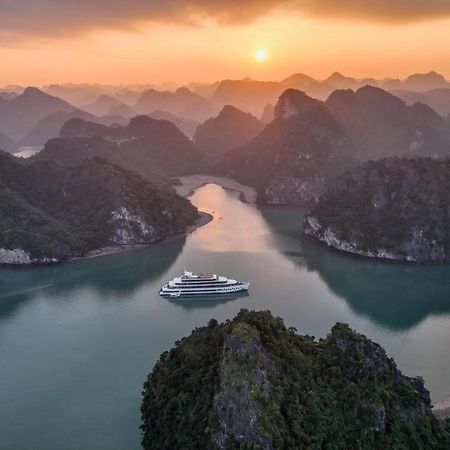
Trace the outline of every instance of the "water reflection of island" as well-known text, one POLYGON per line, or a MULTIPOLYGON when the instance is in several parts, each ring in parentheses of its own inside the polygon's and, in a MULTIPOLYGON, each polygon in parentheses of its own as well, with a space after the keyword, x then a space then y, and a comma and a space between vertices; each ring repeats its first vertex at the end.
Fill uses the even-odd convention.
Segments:
POLYGON ((412 266, 408 265, 383 263, 342 255, 323 249, 313 241, 305 240, 302 244, 308 270, 317 271, 333 292, 343 298, 355 312, 364 315, 381 324, 395 330, 406 330, 416 325, 430 315, 448 314, 450 310, 450 266, 412 266))
POLYGON ((0 268, 0 317, 11 314, 21 305, 43 292, 48 296, 64 298, 65 294, 84 288, 91 288, 100 293, 99 298, 112 299, 126 299, 143 284, 151 281, 159 277, 169 269, 181 252, 186 242, 185 236, 170 241, 154 245, 144 249, 87 260, 83 260, 67 264, 23 269, 5 268, 0 268))
POLYGON ((367 317, 379 324, 396 331, 405 331, 418 324, 430 315, 450 314, 450 265, 432 266, 423 266, 387 263, 346 255, 328 249, 323 245, 301 235, 301 211, 292 209, 276 210, 270 207, 267 211, 263 210, 262 214, 275 233, 274 244, 285 257, 306 270, 317 272, 333 293, 345 300, 354 312, 367 317))

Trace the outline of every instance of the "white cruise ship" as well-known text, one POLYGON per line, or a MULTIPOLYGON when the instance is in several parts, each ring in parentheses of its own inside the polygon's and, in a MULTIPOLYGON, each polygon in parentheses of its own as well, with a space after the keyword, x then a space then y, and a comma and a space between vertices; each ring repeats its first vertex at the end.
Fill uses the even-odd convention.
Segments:
POLYGON ((162 297, 177 298, 183 296, 189 297, 198 296, 208 296, 238 293, 249 289, 249 282, 241 282, 213 274, 195 274, 185 270, 183 275, 170 281, 162 287, 159 293, 162 297))

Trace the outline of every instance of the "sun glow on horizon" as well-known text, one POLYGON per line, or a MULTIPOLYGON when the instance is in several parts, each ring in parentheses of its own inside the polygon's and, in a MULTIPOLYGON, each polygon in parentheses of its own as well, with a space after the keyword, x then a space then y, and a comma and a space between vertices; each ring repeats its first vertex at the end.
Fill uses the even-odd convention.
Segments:
POLYGON ((262 63, 266 61, 268 56, 267 53, 267 52, 264 48, 260 48, 255 52, 254 57, 257 62, 262 63))

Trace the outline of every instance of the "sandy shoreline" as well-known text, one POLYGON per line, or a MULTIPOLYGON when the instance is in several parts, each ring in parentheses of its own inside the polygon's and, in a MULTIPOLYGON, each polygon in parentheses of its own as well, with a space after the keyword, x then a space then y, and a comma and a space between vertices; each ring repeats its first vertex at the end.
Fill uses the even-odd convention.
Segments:
POLYGON ((176 177, 182 184, 174 187, 178 194, 184 197, 190 197, 195 191, 195 190, 207 184, 211 183, 219 185, 225 189, 240 192, 242 201, 252 204, 256 203, 257 194, 256 189, 242 184, 229 178, 210 175, 197 174, 199 175, 193 175, 181 177, 176 177))

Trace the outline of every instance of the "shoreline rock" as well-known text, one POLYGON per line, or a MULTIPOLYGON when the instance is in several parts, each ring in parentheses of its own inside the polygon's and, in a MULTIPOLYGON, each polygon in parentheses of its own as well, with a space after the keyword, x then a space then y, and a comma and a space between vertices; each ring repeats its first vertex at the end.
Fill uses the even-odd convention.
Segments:
POLYGON ((450 161, 436 160, 429 158, 389 158, 382 160, 366 163, 340 176, 335 183, 306 215, 304 222, 304 234, 313 237, 334 249, 351 254, 373 258, 408 263, 427 264, 450 263, 450 168, 450 161))

